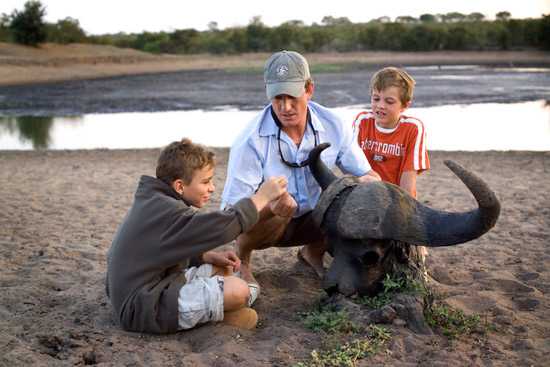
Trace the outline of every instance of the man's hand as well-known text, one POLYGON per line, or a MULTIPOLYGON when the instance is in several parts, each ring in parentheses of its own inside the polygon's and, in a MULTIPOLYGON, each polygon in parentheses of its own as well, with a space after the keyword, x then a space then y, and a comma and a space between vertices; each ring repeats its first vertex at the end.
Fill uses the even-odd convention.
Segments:
POLYGON ((276 200, 270 202, 270 208, 273 214, 278 216, 285 217, 291 217, 297 209, 297 204, 293 197, 287 192, 286 192, 276 200))
POLYGON ((241 263, 240 259, 238 257, 234 251, 230 250, 224 251, 211 251, 205 252, 202 256, 203 262, 210 264, 223 268, 228 267, 232 267, 234 272, 239 271, 241 263))
POLYGON ((372 169, 367 173, 367 174, 358 178, 360 182, 366 183, 370 182, 374 182, 381 181, 381 178, 379 174, 372 169))
POLYGON ((268 202, 277 199, 286 192, 287 185, 288 183, 286 177, 282 176, 278 176, 276 177, 272 177, 265 181, 259 188, 256 195, 261 196, 267 200, 268 202))
POLYGON ((276 176, 278 177, 273 177, 267 180, 261 185, 257 191, 251 198, 256 207, 259 212, 270 202, 277 199, 286 192, 287 185, 287 181, 286 177, 282 176, 276 176))

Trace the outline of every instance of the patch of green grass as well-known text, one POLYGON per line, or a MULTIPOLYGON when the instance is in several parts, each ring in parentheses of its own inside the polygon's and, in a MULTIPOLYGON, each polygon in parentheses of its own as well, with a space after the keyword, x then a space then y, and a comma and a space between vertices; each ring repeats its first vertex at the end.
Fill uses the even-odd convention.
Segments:
POLYGON ((390 333, 384 328, 379 326, 371 325, 367 327, 367 333, 366 338, 356 338, 348 342, 341 344, 337 344, 333 347, 321 351, 313 350, 311 353, 311 360, 298 363, 294 367, 338 367, 347 366, 351 367, 355 366, 357 361, 377 353, 381 346, 385 344, 391 337, 390 333))
POLYGON ((333 64, 328 63, 326 64, 315 64, 310 66, 310 70, 312 75, 314 75, 318 73, 333 73, 345 71, 349 69, 349 66, 344 64, 333 64))
POLYGON ((424 313, 427 322, 431 327, 441 331, 443 335, 452 340, 458 338, 459 336, 472 334, 475 331, 483 330, 484 331, 488 330, 488 325, 482 326, 482 322, 479 315, 466 316, 462 310, 455 309, 445 304, 433 303, 426 308, 424 313))
POLYGON ((320 309, 305 313, 301 313, 304 325, 309 329, 316 332, 323 331, 329 334, 336 333, 350 333, 358 332, 361 328, 350 320, 348 314, 344 311, 338 311, 327 308, 320 308, 320 309))
POLYGON ((410 293, 425 294, 427 291, 425 285, 419 281, 413 279, 410 275, 404 274, 387 274, 382 282, 383 288, 379 294, 373 297, 364 296, 357 299, 358 303, 372 309, 377 309, 382 307, 391 303, 394 295, 397 293, 410 293))

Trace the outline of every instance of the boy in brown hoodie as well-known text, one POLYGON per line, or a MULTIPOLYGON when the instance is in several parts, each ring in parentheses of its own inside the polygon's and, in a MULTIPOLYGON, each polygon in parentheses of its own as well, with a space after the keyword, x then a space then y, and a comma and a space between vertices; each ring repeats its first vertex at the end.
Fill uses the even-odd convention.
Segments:
POLYGON ((215 252, 211 250, 235 239, 239 234, 248 230, 258 221, 258 212, 271 201, 279 198, 286 190, 287 183, 285 177, 274 177, 267 180, 252 197, 241 200, 231 207, 223 211, 203 212, 193 209, 204 207, 214 190, 213 179, 215 162, 213 153, 187 139, 177 142, 173 142, 161 152, 156 169, 156 177, 141 176, 132 205, 114 237, 108 256, 106 290, 122 328, 129 331, 157 333, 169 333, 191 328, 200 323, 223 320, 235 326, 247 328, 255 327, 257 320, 256 312, 247 306, 251 304, 249 283, 231 274, 240 268, 240 260, 233 251, 215 252))

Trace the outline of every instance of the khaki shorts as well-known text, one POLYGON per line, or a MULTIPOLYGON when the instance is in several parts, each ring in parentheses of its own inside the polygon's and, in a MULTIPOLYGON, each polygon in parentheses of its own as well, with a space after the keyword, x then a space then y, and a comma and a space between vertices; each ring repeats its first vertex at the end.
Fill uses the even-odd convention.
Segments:
POLYGON ((224 317, 224 297, 223 293, 224 285, 224 280, 223 276, 212 276, 213 272, 213 268, 211 264, 204 264, 199 267, 192 267, 185 270, 185 274, 187 282, 180 290, 178 298, 178 307, 179 315, 178 322, 180 330, 192 328, 199 324, 211 321, 221 321, 224 317))
POLYGON ((292 219, 287 226, 281 238, 277 241, 277 245, 282 247, 293 246, 315 243, 324 241, 324 237, 319 227, 314 223, 312 213, 311 211, 301 216, 292 219))

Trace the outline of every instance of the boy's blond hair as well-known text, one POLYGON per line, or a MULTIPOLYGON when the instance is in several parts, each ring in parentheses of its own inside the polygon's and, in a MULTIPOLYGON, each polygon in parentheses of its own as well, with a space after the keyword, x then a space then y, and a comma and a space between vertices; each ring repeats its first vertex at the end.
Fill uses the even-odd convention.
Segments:
POLYGON ((180 141, 173 142, 163 149, 157 161, 156 174, 157 178, 170 185, 177 179, 181 179, 186 185, 190 184, 196 171, 208 166, 215 166, 215 156, 213 152, 209 151, 203 146, 198 144, 194 144, 189 138, 184 138, 180 141))
POLYGON ((413 97, 413 93, 415 84, 415 80, 404 70, 394 67, 386 67, 376 72, 371 79, 371 91, 370 89, 371 95, 375 91, 382 91, 393 86, 400 89, 400 101, 405 105, 411 101, 413 97))

